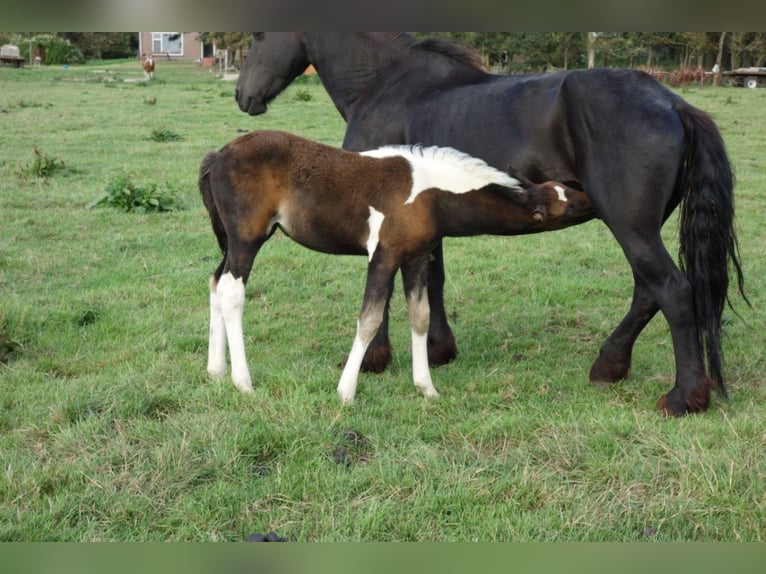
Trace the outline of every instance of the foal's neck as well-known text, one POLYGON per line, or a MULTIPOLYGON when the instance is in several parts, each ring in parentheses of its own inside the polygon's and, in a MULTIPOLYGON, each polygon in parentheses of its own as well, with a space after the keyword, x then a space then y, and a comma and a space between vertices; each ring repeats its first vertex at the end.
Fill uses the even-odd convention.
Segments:
POLYGON ((462 194, 455 194, 439 190, 433 190, 433 199, 440 235, 456 237, 487 234, 508 235, 527 233, 533 230, 538 224, 533 218, 532 210, 524 201, 517 191, 495 185, 462 194))

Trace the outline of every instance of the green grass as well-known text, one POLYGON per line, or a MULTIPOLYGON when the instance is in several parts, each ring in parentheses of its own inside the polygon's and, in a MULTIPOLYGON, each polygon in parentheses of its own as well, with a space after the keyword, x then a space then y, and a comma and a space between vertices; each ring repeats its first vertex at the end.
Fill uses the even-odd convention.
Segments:
MULTIPOLYGON (((673 385, 672 348, 666 324, 659 316, 637 342, 631 379, 607 389, 590 386, 586 376, 599 345, 628 309, 632 287, 626 261, 605 227, 596 221, 560 233, 514 238, 484 237, 446 241, 447 301, 460 350, 459 360, 432 373, 442 398, 426 402, 410 382, 409 330, 400 287, 392 303, 393 365, 383 376, 362 375, 355 405, 341 408, 335 393, 340 361, 350 348, 363 289, 366 259, 315 254, 278 235, 268 242, 255 264, 245 313, 246 343, 256 389, 252 396, 240 395, 229 381, 210 382, 205 373, 208 320, 207 279, 220 257, 195 184, 203 154, 254 128, 281 128, 336 146, 343 140, 344 124, 316 79, 301 80, 273 103, 268 114, 251 119, 233 101, 233 88, 195 65, 158 66, 155 80, 144 85, 136 61, 110 65, 0 70, 0 108, 3 125, 0 260, 0 540, 113 540, 232 541, 270 530, 298 541, 613 540, 763 540, 766 536, 766 411, 764 407, 764 254, 763 209, 766 90, 689 88, 683 96, 714 114, 724 134, 737 174, 738 227, 752 310, 739 303, 740 318, 728 311, 727 370, 731 402, 715 401, 707 414, 668 421, 655 410, 655 399, 673 385), (164 213, 135 213, 89 208, 110 182, 127 174, 142 185, 172 186, 188 209, 164 213), (37 148, 72 171, 43 178, 21 176, 37 148), (184 135, 180 141, 161 143, 146 137, 156 129, 184 135)), ((677 249, 674 217, 664 231, 671 251, 677 249)))

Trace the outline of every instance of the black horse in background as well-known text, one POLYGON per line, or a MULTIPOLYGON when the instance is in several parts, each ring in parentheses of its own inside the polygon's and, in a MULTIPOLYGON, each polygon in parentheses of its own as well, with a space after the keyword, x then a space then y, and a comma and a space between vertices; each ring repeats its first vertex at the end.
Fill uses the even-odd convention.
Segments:
MULTIPOLYGON (((634 293, 629 312, 602 346, 589 374, 592 382, 614 382, 628 377, 635 339, 659 310, 670 326, 676 365, 675 386, 658 400, 658 408, 671 416, 707 410, 713 385, 726 397, 722 368, 721 317, 728 295, 730 266, 735 273, 739 291, 744 298, 743 279, 734 227, 733 175, 722 138, 711 118, 643 72, 619 69, 576 70, 534 75, 497 75, 486 72, 475 54, 448 42, 433 39, 418 41, 406 33, 256 33, 238 81, 236 98, 241 110, 255 116, 266 112, 268 103, 311 63, 347 125, 343 148, 360 151, 388 144, 446 145, 480 158, 496 168, 537 181, 556 180, 586 192, 595 206, 595 215, 607 225, 622 248, 634 274, 634 293), (680 203, 680 270, 661 241, 661 226, 680 203)), ((434 364, 449 362, 457 352, 443 302, 444 269, 441 245, 434 250, 427 289, 432 311, 428 339, 430 361, 434 364)), ((390 360, 387 314, 365 358, 367 370, 383 370, 390 360)))

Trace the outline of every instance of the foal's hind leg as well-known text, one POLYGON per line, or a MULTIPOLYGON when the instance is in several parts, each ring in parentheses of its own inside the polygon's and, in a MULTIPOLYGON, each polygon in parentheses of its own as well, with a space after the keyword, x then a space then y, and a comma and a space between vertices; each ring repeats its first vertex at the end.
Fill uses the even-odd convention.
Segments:
POLYGON ((221 379, 226 374, 226 331, 223 313, 221 306, 220 298, 217 292, 218 283, 224 263, 221 264, 209 281, 210 301, 210 317, 209 338, 207 372, 212 379, 221 379))
POLYGON ((250 274, 255 256, 268 236, 262 235, 251 241, 243 241, 230 238, 228 249, 223 266, 215 275, 211 284, 217 283, 215 290, 216 300, 211 294, 211 332, 209 358, 209 371, 210 369, 210 356, 214 359, 213 366, 220 365, 221 347, 218 313, 214 310, 214 303, 219 306, 223 322, 230 355, 232 381, 236 388, 243 392, 252 392, 252 379, 248 368, 244 344, 243 317, 245 298, 245 287, 250 274))
POLYGON ((656 314, 659 308, 651 291, 641 278, 634 273, 634 292, 631 307, 628 313, 619 325, 603 344, 590 372, 590 380, 594 383, 612 383, 627 378, 631 367, 631 358, 634 344, 639 334, 656 314))

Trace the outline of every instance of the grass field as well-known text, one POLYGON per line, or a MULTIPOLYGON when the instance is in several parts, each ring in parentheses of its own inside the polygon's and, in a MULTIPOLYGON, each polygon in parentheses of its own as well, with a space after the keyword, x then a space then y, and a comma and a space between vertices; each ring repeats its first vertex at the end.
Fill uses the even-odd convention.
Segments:
MULTIPOLYGON (((254 128, 280 128, 339 146, 345 126, 318 82, 309 78, 289 88, 262 117, 241 114, 233 99, 234 86, 193 65, 158 65, 154 81, 145 86, 136 61, 62 68, 0 69, 0 216, 0 541, 238 541, 252 532, 271 531, 297 541, 514 541, 763 540, 766 536, 766 437, 764 278, 766 274, 764 221, 766 90, 689 88, 682 95, 714 115, 724 134, 737 175, 738 229, 752 310, 735 298, 741 318, 727 310, 726 371, 732 400, 714 402, 706 414, 668 420, 655 409, 656 399, 673 385, 672 348, 665 320, 656 318, 638 341, 630 380, 605 389, 589 385, 586 375, 599 346, 628 308, 633 287, 626 261, 605 227, 596 221, 562 232, 515 238, 485 237, 446 241, 447 301, 460 351, 458 361, 432 372, 440 399, 422 400, 410 381, 409 329, 400 286, 392 303, 393 366, 383 376, 362 375, 355 405, 341 408, 335 392, 339 362, 351 347, 367 259, 316 254, 276 235, 256 260, 245 310, 246 342, 256 393, 243 397, 228 381, 210 382, 205 373, 208 320, 207 279, 220 258, 195 182, 203 154, 254 128), (120 177, 178 195, 185 209, 162 213, 127 213, 107 207, 89 208, 120 177)), ((677 249, 675 216, 664 230, 671 252, 677 249)))

